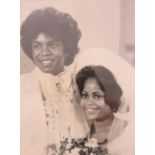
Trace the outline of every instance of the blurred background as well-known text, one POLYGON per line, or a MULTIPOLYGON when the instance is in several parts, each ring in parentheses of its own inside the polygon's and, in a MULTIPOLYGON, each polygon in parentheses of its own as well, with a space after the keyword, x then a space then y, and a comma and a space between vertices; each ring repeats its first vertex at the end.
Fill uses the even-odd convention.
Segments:
MULTIPOLYGON (((100 47, 108 49, 116 53, 121 56, 125 59, 134 67, 135 61, 135 4, 134 0, 77 0, 36 0, 21 0, 21 25, 24 20, 33 10, 44 7, 51 6, 61 11, 69 13, 78 23, 80 29, 82 33, 82 36, 79 45, 81 51, 93 47, 100 47)), ((20 60, 21 58, 20 65, 20 70, 21 74, 31 71, 34 67, 31 61, 24 53, 21 48, 20 60)))

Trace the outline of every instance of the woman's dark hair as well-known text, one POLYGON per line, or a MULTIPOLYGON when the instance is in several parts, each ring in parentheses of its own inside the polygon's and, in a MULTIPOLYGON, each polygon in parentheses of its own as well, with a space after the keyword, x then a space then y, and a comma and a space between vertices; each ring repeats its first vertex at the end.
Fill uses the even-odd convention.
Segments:
POLYGON ((67 13, 63 13, 51 7, 48 8, 35 10, 29 15, 23 23, 21 27, 21 45, 24 51, 29 58, 33 60, 32 57, 32 42, 40 33, 44 33, 50 36, 51 37, 55 37, 62 42, 64 47, 65 51, 68 55, 67 59, 65 61, 65 65, 67 65, 71 64, 74 58, 75 54, 77 54, 79 50, 78 46, 78 42, 81 37, 81 32, 78 28, 77 22, 68 14, 67 13))
POLYGON ((109 70, 102 66, 87 66, 80 70, 76 76, 76 83, 78 87, 80 95, 81 95, 84 87, 85 81, 89 78, 95 78, 97 81, 101 89, 105 94, 104 99, 105 99, 105 103, 110 107, 113 112, 115 112, 117 111, 119 107, 121 102, 122 90, 115 79, 113 75, 109 70))

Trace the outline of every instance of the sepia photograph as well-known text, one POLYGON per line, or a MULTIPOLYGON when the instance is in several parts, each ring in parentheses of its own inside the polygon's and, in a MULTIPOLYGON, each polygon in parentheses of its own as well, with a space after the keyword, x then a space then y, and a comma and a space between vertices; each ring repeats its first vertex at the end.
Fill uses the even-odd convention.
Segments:
POLYGON ((83 1, 69 0, 64 1, 60 0, 20 0, 20 154, 23 155, 135 155, 135 70, 135 0, 87 0, 83 1))

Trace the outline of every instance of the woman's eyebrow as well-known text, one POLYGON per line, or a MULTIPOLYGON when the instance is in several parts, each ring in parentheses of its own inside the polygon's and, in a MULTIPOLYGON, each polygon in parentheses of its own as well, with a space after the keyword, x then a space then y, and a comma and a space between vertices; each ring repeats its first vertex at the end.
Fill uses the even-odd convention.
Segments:
POLYGON ((103 96, 104 94, 103 93, 99 91, 97 91, 93 92, 94 95, 98 95, 103 96))

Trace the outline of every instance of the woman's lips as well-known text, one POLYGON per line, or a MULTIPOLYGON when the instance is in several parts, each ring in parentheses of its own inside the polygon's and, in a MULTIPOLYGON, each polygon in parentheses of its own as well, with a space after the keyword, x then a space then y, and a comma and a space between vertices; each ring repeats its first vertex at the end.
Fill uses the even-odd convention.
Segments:
POLYGON ((98 110, 100 108, 95 107, 93 108, 85 108, 85 111, 90 112, 94 112, 98 110))

